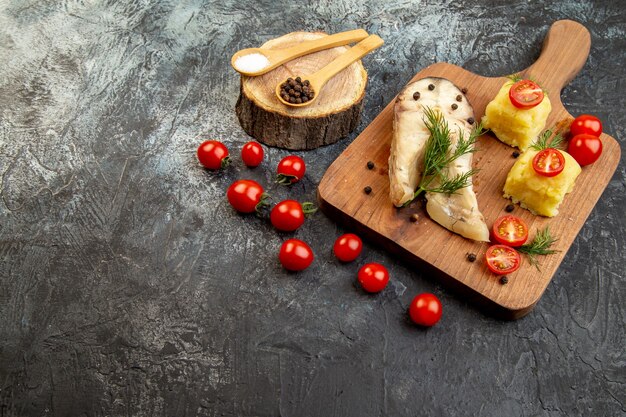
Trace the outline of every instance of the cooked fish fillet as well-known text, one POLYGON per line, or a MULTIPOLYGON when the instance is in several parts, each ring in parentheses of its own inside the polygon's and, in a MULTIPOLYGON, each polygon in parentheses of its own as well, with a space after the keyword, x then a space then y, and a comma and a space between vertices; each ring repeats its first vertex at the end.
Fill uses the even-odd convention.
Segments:
MULTIPOLYGON (((393 135, 389 160, 390 195, 393 204, 399 207, 411 200, 422 176, 425 147, 430 135, 425 123, 425 107, 441 112, 451 131, 452 151, 457 145, 459 130, 465 135, 469 135, 474 123, 473 109, 464 94, 449 80, 431 77, 422 79, 410 84, 399 94, 394 107, 393 135)), ((489 231, 478 208, 476 197, 471 184, 451 195, 432 193, 427 193, 427 210, 432 219, 448 229, 465 237, 481 241, 489 241, 489 231)), ((453 162, 446 170, 449 178, 465 172, 471 169, 472 154, 469 153, 453 162)))

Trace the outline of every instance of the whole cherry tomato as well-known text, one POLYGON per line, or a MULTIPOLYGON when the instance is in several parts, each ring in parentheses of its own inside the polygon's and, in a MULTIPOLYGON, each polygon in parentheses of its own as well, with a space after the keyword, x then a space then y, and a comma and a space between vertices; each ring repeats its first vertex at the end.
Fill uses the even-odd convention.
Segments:
POLYGON ((290 271, 301 271, 307 268, 312 262, 314 258, 313 250, 303 241, 296 239, 289 239, 282 244, 279 254, 279 259, 284 268, 290 271))
POLYGON ((360 254, 362 250, 362 241, 358 236, 354 234, 349 233, 341 236, 336 240, 333 249, 335 255, 340 261, 345 262, 350 262, 355 260, 360 254))
POLYGON ((301 204, 297 201, 293 200, 284 200, 277 204, 271 211, 270 216, 270 220, 272 224, 276 229, 289 232, 297 229, 305 222, 305 215, 311 214, 317 210, 312 203, 307 203, 301 204))
POLYGON ((591 164, 598 160, 602 153, 603 146, 600 138, 589 134, 579 134, 570 139, 568 146, 568 153, 582 166, 591 164))
POLYGON ((263 159, 264 155, 264 151, 262 147, 259 143, 254 141, 250 141, 243 146, 241 153, 242 159, 245 165, 252 168, 260 165, 263 159))
POLYGON ((297 182, 302 179, 306 171, 306 166, 303 159, 295 155, 289 155, 280 161, 277 168, 277 182, 281 184, 292 184, 297 182))
POLYGON ((376 263, 368 263, 361 267, 358 273, 358 280, 365 291, 372 293, 376 293, 382 291, 386 286, 389 280, 389 274, 387 269, 383 265, 376 263))
POLYGON ((596 117, 591 115, 584 114, 575 118, 570 128, 570 132, 573 137, 580 134, 587 134, 598 137, 602 134, 602 124, 600 120, 596 117))
POLYGON ((540 104, 544 97, 544 94, 540 86, 531 80, 520 80, 512 85, 509 91, 509 97, 511 102, 515 107, 523 109, 528 109, 536 106, 540 104))
POLYGON ((430 327, 436 324, 440 319, 442 315, 442 306, 440 301, 434 294, 428 293, 423 293, 416 296, 412 301, 409 308, 409 314, 412 321, 418 325, 430 327))
POLYGON ((197 150, 197 157, 201 164, 205 167, 212 170, 216 170, 227 166, 230 160, 229 157, 229 152, 226 146, 221 142, 213 140, 208 140, 201 143, 197 150))
POLYGON ((227 189, 227 198, 232 207, 236 210, 243 213, 251 213, 256 211, 258 207, 262 204, 265 196, 263 187, 254 180, 237 180, 227 189))

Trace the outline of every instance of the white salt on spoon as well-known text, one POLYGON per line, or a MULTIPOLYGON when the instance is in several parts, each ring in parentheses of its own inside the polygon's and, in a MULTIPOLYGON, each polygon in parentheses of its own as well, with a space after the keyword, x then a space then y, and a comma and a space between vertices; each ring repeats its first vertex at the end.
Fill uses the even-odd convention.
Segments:
POLYGON ((245 73, 255 73, 264 69, 270 65, 270 61, 266 56, 260 53, 256 52, 237 57, 237 58, 234 62, 234 66, 237 71, 245 73))

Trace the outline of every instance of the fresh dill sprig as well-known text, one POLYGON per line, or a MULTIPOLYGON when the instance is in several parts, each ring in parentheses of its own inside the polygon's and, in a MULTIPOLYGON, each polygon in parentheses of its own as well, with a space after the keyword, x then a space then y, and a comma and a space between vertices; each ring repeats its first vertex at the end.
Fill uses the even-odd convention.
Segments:
POLYGON ((522 77, 520 73, 516 73, 505 76, 513 83, 515 83, 524 80, 524 79, 529 80, 533 82, 539 86, 543 91, 545 95, 549 95, 548 91, 542 84, 532 77, 522 77))
POLYGON ((469 136, 464 135, 461 129, 459 129, 459 137, 455 148, 451 152, 452 142, 450 136, 450 129, 442 114, 428 107, 424 107, 425 117, 424 123, 430 134, 425 150, 423 175, 418 188, 415 192, 412 199, 405 203, 405 207, 423 192, 427 192, 451 194, 470 185, 472 176, 478 171, 473 169, 467 172, 448 178, 444 170, 451 163, 466 154, 474 152, 474 145, 477 139, 483 132, 482 123, 478 124, 471 132, 469 136), (439 179, 439 185, 428 187, 435 179, 439 179))
POLYGON ((521 246, 517 248, 518 251, 527 255, 531 264, 540 270, 538 262, 536 258, 539 255, 547 255, 556 253, 559 251, 549 248, 558 240, 550 235, 549 227, 542 230, 538 230, 532 242, 521 246))
POLYGON ((553 133, 552 129, 546 129, 535 141, 531 146, 534 150, 540 151, 549 147, 557 149, 562 149, 563 144, 564 140, 563 136, 559 133, 555 133, 551 141, 548 140, 552 137, 553 133))

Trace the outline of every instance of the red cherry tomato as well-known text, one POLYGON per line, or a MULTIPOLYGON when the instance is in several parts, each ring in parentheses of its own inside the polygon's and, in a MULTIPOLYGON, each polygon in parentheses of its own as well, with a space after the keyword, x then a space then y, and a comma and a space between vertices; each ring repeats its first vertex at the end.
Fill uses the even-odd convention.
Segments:
POLYGON ((485 257, 488 268, 494 273, 500 275, 509 274, 519 269, 521 262, 521 258, 518 252, 514 249, 508 246, 502 245, 493 245, 488 248, 485 257))
POLYGON ((284 268, 291 271, 300 271, 305 269, 312 263, 314 256, 310 247, 303 241, 296 239, 289 239, 282 244, 279 254, 279 259, 284 268))
POLYGON ((333 249, 335 255, 340 261, 345 262, 350 262, 356 259, 360 254, 362 250, 362 241, 357 235, 348 233, 341 236, 336 240, 333 249))
POLYGON ((533 168, 537 174, 547 177, 552 177, 557 175, 563 171, 565 164, 565 159, 562 153, 558 149, 550 148, 546 148, 537 153, 533 159, 532 164, 533 168))
POLYGON ((587 134, 599 137, 602 132, 602 124, 600 120, 596 117, 591 115, 584 114, 575 118, 570 128, 570 132, 573 137, 580 134, 587 134))
POLYGON ((197 150, 197 157, 201 164, 208 169, 215 170, 222 168, 228 165, 229 161, 229 152, 226 146, 221 142, 213 140, 207 140, 200 144, 197 150))
POLYGON ((372 293, 376 293, 382 291, 386 286, 389 280, 389 274, 387 269, 383 265, 376 263, 368 263, 360 268, 358 275, 358 280, 365 291, 372 293))
POLYGON ((251 213, 255 211, 264 198, 264 191, 262 186, 255 181, 251 180, 237 180, 227 189, 227 198, 232 207, 236 210, 243 213, 251 213))
POLYGON ((587 134, 579 134, 570 139, 567 152, 582 166, 591 164, 598 160, 602 152, 603 147, 602 142, 599 137, 587 134))
POLYGON ((409 314, 412 321, 418 325, 430 327, 436 324, 440 319, 442 315, 442 306, 440 301, 434 294, 428 293, 423 293, 416 296, 412 301, 409 308, 409 314))
POLYGON ((498 218, 492 227, 494 239, 501 244, 516 247, 523 245, 528 240, 528 227, 522 219, 511 215, 508 215, 498 218))
POLYGON ((261 145, 258 142, 252 141, 245 144, 242 149, 241 153, 242 159, 245 165, 252 168, 260 165, 263 159, 264 155, 264 151, 261 145))
POLYGON ((304 211, 303 211, 302 206, 298 201, 292 200, 284 200, 276 205, 271 211, 270 216, 270 221, 275 228, 282 231, 294 231, 300 227, 304 223, 305 219, 304 211))
POLYGON ((509 97, 513 105, 518 108, 527 109, 534 107, 541 103, 544 97, 544 94, 540 86, 530 80, 520 80, 512 85, 509 91, 509 97))
POLYGON ((278 165, 277 170, 277 182, 284 184, 292 184, 297 182, 302 179, 304 175, 306 170, 306 166, 304 160, 297 156, 293 155, 289 155, 281 160, 278 165))

